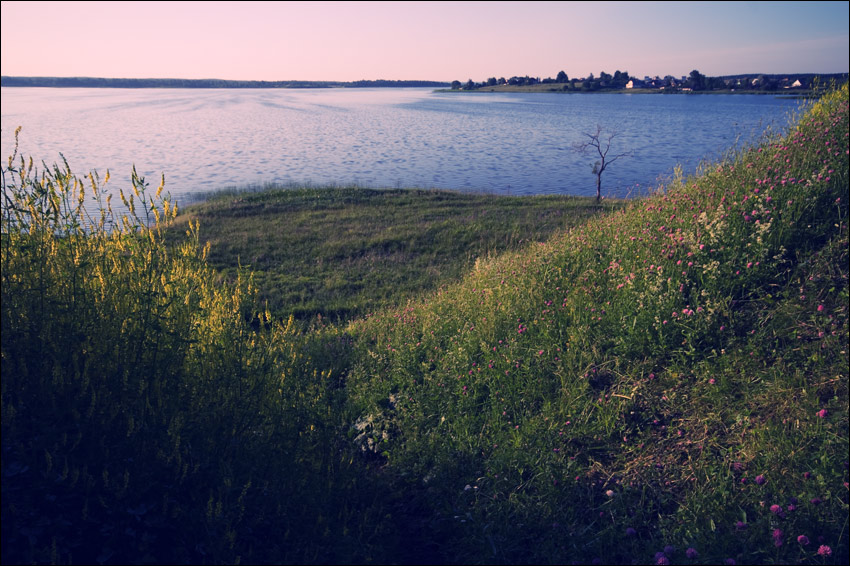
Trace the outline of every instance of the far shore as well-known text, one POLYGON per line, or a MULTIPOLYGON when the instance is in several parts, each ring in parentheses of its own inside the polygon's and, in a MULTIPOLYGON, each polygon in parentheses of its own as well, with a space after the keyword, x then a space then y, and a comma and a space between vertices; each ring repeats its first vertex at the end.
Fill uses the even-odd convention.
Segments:
POLYGON ((809 98, 819 96, 816 92, 809 89, 787 89, 771 91, 765 91, 746 89, 732 89, 697 91, 674 89, 648 89, 644 88, 626 89, 608 89, 591 91, 583 90, 581 88, 565 90, 561 84, 538 84, 534 85, 502 85, 481 87, 473 90, 455 89, 439 89, 434 91, 441 93, 456 93, 471 94, 484 92, 489 93, 546 93, 569 94, 641 94, 672 95, 704 95, 735 94, 768 95, 792 98, 809 98))

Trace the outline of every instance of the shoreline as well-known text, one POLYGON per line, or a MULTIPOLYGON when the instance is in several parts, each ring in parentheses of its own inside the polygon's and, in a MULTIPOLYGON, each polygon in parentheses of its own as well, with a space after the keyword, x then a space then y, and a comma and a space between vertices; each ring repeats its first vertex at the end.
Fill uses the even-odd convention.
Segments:
POLYGON ((567 90, 549 86, 542 88, 543 84, 534 86, 508 87, 497 86, 493 87, 482 87, 474 90, 452 89, 435 89, 434 93, 453 93, 464 94, 487 93, 497 93, 510 94, 514 93, 549 94, 626 94, 669 95, 741 95, 741 94, 782 97, 792 99, 819 98, 820 94, 809 89, 801 90, 763 91, 730 89, 706 91, 694 91, 647 89, 612 89, 589 91, 578 89, 567 90))

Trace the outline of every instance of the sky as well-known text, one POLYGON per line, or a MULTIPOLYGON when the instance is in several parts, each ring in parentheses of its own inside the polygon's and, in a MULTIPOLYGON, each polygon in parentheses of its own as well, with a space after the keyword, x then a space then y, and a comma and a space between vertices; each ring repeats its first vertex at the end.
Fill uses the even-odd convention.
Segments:
POLYGON ((563 69, 571 79, 620 70, 635 76, 685 76, 695 69, 707 76, 743 74, 844 73, 850 68, 850 2, 294 2, 37 2, 1 1, 0 74, 8 76, 75 76, 121 78, 185 78, 189 79, 353 81, 363 79, 460 81, 517 76, 554 77, 563 69))

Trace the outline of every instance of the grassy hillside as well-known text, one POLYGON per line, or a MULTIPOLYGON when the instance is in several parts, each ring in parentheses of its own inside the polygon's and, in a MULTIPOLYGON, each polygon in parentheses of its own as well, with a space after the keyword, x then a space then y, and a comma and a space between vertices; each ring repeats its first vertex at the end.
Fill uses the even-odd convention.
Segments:
POLYGON ((410 493, 422 493, 432 521, 446 530, 445 554, 460 561, 649 563, 668 545, 679 549, 660 560, 681 560, 686 548, 693 547, 705 561, 790 562, 817 560, 818 543, 798 544, 798 535, 823 543, 847 557, 847 373, 848 255, 847 248, 848 147, 847 88, 815 106, 788 137, 771 141, 676 187, 526 250, 479 262, 463 283, 398 312, 386 312, 351 326, 357 345, 357 362, 348 381, 350 401, 359 406, 373 445, 409 483, 410 493))
MULTIPOLYGON (((540 218, 540 208, 491 238, 471 255, 464 246, 445 249, 468 272, 430 292, 416 284, 407 305, 379 310, 345 324, 314 325, 307 331, 264 310, 251 274, 238 268, 221 275, 209 263, 226 243, 244 238, 253 254, 267 236, 290 226, 264 211, 310 193, 238 197, 258 229, 214 235, 214 227, 180 222, 173 206, 134 175, 122 189, 126 215, 111 211, 97 177, 76 178, 65 163, 43 171, 14 156, 3 169, 1 342, 2 366, 2 561, 6 563, 845 563, 848 558, 848 90, 846 86, 809 108, 794 130, 650 197, 576 224, 547 228, 520 245, 518 234, 540 218)), ((419 212, 440 210, 439 193, 402 195, 391 192, 358 197, 413 199, 373 231, 394 242, 449 242, 467 231, 419 212), (422 223, 449 231, 422 238, 411 227, 422 223), (394 240, 394 222, 406 227, 394 240)), ((342 231, 337 219, 378 213, 361 202, 339 207, 341 193, 324 192, 309 214, 287 209, 288 218, 324 218, 340 252, 321 252, 344 266, 315 277, 344 280, 355 253, 343 243, 372 250, 368 234, 342 231)), ((227 253, 277 276, 307 269, 300 257, 245 257, 236 247, 227 253)), ((272 245, 308 251, 322 247, 293 240, 272 245)), ((398 271, 431 267, 408 255, 398 271)))

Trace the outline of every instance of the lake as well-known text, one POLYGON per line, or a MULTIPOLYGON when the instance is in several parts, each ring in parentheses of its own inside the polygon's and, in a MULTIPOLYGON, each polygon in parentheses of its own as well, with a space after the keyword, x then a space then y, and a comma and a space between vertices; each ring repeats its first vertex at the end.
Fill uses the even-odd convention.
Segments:
POLYGON ((21 125, 20 153, 52 165, 62 152, 77 175, 110 169, 112 190, 128 186, 132 165, 155 188, 164 172, 168 191, 184 204, 203 192, 268 183, 457 189, 516 195, 549 194, 595 195, 594 157, 579 155, 571 147, 598 126, 619 133, 612 141, 612 153, 633 152, 610 166, 603 175, 603 195, 618 196, 644 193, 670 177, 678 164, 690 174, 704 158, 715 162, 731 146, 756 140, 766 128, 783 129, 801 101, 754 95, 673 95, 498 93, 439 93, 427 88, 396 89, 81 89, 4 87, 2 91, 2 154, 4 162, 14 147, 14 129, 21 125))

